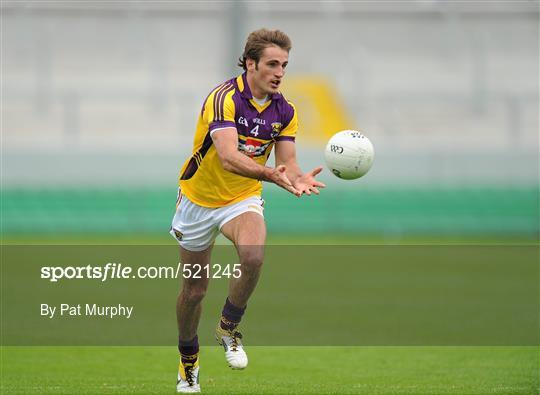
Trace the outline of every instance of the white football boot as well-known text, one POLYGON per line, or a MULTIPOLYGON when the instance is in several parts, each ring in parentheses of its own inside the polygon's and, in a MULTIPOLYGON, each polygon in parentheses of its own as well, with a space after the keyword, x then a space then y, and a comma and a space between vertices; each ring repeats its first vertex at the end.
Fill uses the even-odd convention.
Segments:
POLYGON ((177 386, 177 393, 200 393, 199 374, 199 360, 197 355, 193 363, 182 363, 182 359, 180 358, 178 373, 177 386))
POLYGON ((216 330, 216 339, 220 345, 222 345, 225 351, 225 355, 228 365, 233 369, 243 369, 247 367, 248 363, 248 359, 241 342, 242 334, 236 329, 229 331, 224 329, 223 330, 219 324, 216 330))

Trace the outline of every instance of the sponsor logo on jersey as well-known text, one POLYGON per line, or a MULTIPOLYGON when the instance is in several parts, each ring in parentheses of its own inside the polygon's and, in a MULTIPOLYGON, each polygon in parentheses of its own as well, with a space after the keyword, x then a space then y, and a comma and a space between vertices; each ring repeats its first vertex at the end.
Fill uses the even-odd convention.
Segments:
POLYGON ((238 149, 245 154, 251 157, 256 157, 264 155, 267 148, 272 142, 263 143, 263 142, 253 139, 248 137, 245 141, 239 140, 238 149))

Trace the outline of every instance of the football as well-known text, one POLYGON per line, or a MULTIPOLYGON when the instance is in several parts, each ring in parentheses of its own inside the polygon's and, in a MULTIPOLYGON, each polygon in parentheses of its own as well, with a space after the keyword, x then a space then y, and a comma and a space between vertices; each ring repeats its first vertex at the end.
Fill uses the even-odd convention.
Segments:
POLYGON ((374 149, 372 144, 368 138, 358 131, 350 130, 345 130, 337 133, 330 138, 325 150, 325 158, 327 166, 333 174, 342 179, 348 180, 360 178, 368 172, 372 165, 374 157, 374 149))

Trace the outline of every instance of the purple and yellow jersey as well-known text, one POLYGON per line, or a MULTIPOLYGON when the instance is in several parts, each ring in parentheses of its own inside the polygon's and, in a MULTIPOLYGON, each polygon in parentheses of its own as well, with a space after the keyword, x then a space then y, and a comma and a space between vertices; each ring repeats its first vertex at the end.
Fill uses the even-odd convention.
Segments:
POLYGON ((289 140, 294 142, 298 124, 295 107, 279 93, 273 94, 270 99, 262 106, 254 101, 244 73, 220 85, 209 94, 204 103, 198 120, 192 156, 186 161, 181 170, 179 180, 180 189, 191 201, 201 206, 215 208, 232 204, 252 196, 260 196, 262 191, 262 183, 257 180, 238 175, 223 169, 212 140, 211 134, 223 128, 236 128, 238 135, 238 150, 264 166, 276 141, 289 140))

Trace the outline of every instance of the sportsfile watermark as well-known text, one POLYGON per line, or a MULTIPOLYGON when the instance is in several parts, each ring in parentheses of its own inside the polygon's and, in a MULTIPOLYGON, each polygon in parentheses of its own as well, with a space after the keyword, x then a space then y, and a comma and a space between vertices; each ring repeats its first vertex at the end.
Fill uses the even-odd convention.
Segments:
POLYGON ((103 282, 111 280, 140 279, 168 279, 189 278, 193 279, 210 278, 214 279, 227 278, 241 278, 241 273, 240 264, 229 264, 225 265, 215 264, 199 265, 201 264, 183 264, 180 262, 175 266, 146 266, 134 267, 120 263, 113 263, 109 262, 103 265, 69 266, 42 266, 40 272, 40 278, 52 282, 58 282, 61 280, 80 280, 91 279, 103 282))
MULTIPOLYGON (((246 312, 243 330, 246 344, 273 346, 539 346, 540 338, 538 263, 538 247, 534 245, 497 245, 315 246, 266 246, 261 275, 246 312), (288 326, 286 331, 275 331, 276 322, 288 326)), ((117 245, 11 246, 3 246, 1 271, 2 277, 2 343, 8 345, 169 345, 176 332, 175 306, 184 278, 210 278, 203 302, 205 312, 199 324, 200 343, 206 345, 214 344, 215 326, 235 276, 248 274, 244 267, 238 265, 238 255, 235 246, 214 246, 211 261, 199 265, 182 265, 187 259, 179 257, 177 248, 166 245, 117 245)))

